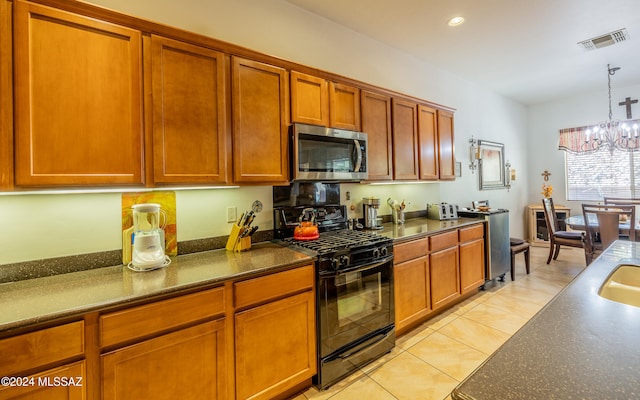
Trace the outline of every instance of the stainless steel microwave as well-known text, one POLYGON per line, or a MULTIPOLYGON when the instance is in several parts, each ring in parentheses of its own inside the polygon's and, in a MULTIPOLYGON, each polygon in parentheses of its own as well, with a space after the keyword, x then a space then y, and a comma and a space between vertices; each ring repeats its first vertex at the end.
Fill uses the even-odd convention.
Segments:
POLYGON ((292 129, 292 180, 322 181, 359 181, 368 179, 368 161, 367 154, 368 142, 366 133, 302 124, 293 124, 292 129))

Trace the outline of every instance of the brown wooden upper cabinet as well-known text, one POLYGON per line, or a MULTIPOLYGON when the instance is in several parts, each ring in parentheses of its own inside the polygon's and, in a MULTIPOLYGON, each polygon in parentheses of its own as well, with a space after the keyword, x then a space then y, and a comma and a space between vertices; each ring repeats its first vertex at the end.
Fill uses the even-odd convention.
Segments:
POLYGON ((394 180, 451 180, 455 179, 454 167, 455 163, 453 140, 453 113, 409 101, 398 99, 393 99, 393 154, 394 180))
POLYGON ((392 99, 393 138, 393 161, 394 179, 399 180, 418 180, 419 175, 418 154, 417 117, 416 118, 417 106, 414 102, 397 99, 392 99))
POLYGON ((437 114, 438 116, 438 128, 439 170, 439 178, 442 180, 455 180, 455 164, 454 141, 454 117, 453 112, 441 110, 438 110, 437 114))
POLYGON ((289 93, 288 72, 282 68, 238 57, 232 57, 232 103, 233 125, 233 163, 234 181, 240 183, 284 183, 289 182, 288 161, 289 93))
POLYGON ((421 180, 437 180, 439 177, 438 141, 437 110, 433 108, 422 105, 418 105, 418 126, 419 148, 419 167, 421 180))
POLYGON ((15 186, 39 187, 46 186, 139 185, 144 183, 143 164, 142 87, 142 45, 139 31, 71 13, 21 1, 14 1, 15 138, 15 186))
POLYGON ((393 180, 393 159, 392 155, 393 149, 391 119, 391 97, 363 90, 361 90, 361 108, 362 130, 368 134, 368 162, 369 180, 393 180))
POLYGON ((291 104, 292 122, 296 122, 324 126, 329 126, 329 113, 328 82, 321 78, 301 73, 296 71, 291 71, 291 104))
POLYGON ((224 54, 205 48, 153 35, 150 41, 152 51, 144 53, 151 55, 152 104, 153 116, 153 181, 158 184, 181 183, 206 183, 223 184, 228 182, 227 176, 228 166, 227 145, 230 141, 227 129, 227 103, 229 67, 226 63, 224 54))
POLYGON ((329 82, 330 118, 330 126, 334 128, 344 129, 356 131, 360 131, 360 100, 359 89, 354 87, 337 83, 329 82))
POLYGON ((360 131, 360 89, 351 86, 328 81, 322 78, 298 72, 291 71, 291 104, 292 122, 304 123, 335 128, 360 131))

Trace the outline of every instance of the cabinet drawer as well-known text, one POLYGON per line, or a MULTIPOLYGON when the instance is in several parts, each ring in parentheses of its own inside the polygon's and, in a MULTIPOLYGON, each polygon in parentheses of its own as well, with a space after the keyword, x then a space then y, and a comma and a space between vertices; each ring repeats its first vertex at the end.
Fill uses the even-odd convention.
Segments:
POLYGON ((484 226, 481 224, 466 228, 459 229, 459 239, 460 243, 482 238, 484 235, 484 226))
POLYGON ((458 230, 440 234, 429 237, 430 241, 430 249, 432 252, 436 251, 457 245, 458 241, 458 230))
POLYGON ((0 385, 0 399, 26 400, 31 399, 43 400, 50 399, 81 400, 87 399, 86 390, 87 387, 85 370, 86 370, 85 360, 51 369, 26 377, 22 386, 0 385))
POLYGON ((74 357, 84 355, 84 320, 32 332, 9 338, 0 341, 0 352, 2 359, 0 363, 0 376, 8 376, 13 374, 74 357))
POLYGON ((235 308, 242 308, 274 299, 313 288, 314 280, 314 269, 313 265, 306 266, 262 277, 234 283, 235 308))
POLYGON ((161 301, 107 314, 100 316, 100 342, 102 347, 113 345, 126 341, 147 336, 189 323, 223 314, 225 309, 224 286, 213 289, 161 301))
POLYGON ((427 254, 429 250, 429 238, 425 238, 411 241, 406 243, 403 243, 398 245, 394 245, 394 263, 398 264, 427 254))

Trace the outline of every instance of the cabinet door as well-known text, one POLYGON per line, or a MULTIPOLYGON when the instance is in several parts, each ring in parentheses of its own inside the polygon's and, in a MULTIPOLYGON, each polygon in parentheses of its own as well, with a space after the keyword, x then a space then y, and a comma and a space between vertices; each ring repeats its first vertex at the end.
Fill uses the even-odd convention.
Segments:
POLYGON ((296 122, 324 126, 329 126, 329 110, 328 83, 325 79, 292 71, 291 74, 291 106, 292 122, 296 122))
POLYGON ((19 378, 23 386, 18 386, 0 385, 0 399, 7 400, 82 400, 86 399, 86 372, 85 360, 51 369, 31 376, 19 378))
POLYGON ((205 323, 107 353, 101 356, 102 368, 102 386, 103 400, 122 399, 225 399, 226 377, 228 365, 225 364, 224 319, 205 323))
POLYGON ((155 183, 227 183, 227 164, 226 81, 227 71, 224 54, 204 48, 157 36, 151 38, 153 113, 153 167, 155 183))
POLYGON ((430 312, 429 266, 429 259, 427 255, 402 263, 394 265, 394 285, 395 307, 395 319, 396 329, 400 334, 404 328, 419 320, 430 312))
POLYGON ((362 131, 368 134, 368 172, 369 180, 389 180, 393 179, 392 149, 393 150, 391 123, 391 97, 365 91, 361 91, 361 105, 362 131))
POLYGON ((20 186, 67 186, 143 184, 143 174, 142 83, 141 32, 35 4, 16 1, 14 19, 15 83, 15 185, 20 186))
POLYGON ((460 244, 460 292, 463 294, 476 289, 480 286, 484 284, 485 280, 484 249, 484 239, 479 239, 469 242, 460 244))
POLYGON ((236 314, 236 399, 269 399, 309 379, 316 373, 315 310, 313 291, 308 291, 241 312, 236 314))
POLYGON ((393 120, 393 159, 394 179, 401 180, 418 180, 418 154, 416 104, 411 102, 394 99, 392 104, 393 120))
POLYGON ((334 128, 344 129, 356 131, 360 131, 360 100, 359 89, 347 85, 330 82, 329 87, 330 111, 330 126, 334 128))
POLYGON ((233 160, 234 180, 239 183, 288 183, 288 147, 287 136, 289 121, 288 72, 281 68, 245 59, 233 57, 233 87, 232 91, 233 111, 233 160))
POLYGON ((439 176, 438 149, 437 122, 437 113, 435 109, 418 104, 418 131, 419 153, 419 163, 420 179, 425 180, 437 180, 439 176))
POLYGON ((430 272, 431 294, 431 305, 434 310, 444 305, 453 299, 459 296, 459 286, 460 279, 458 265, 458 246, 435 252, 430 255, 430 272))
POLYGON ((448 111, 439 110, 437 111, 438 119, 437 125, 438 127, 438 145, 439 153, 438 157, 439 163, 439 178, 442 180, 455 180, 455 166, 454 143, 454 128, 453 113, 448 111))

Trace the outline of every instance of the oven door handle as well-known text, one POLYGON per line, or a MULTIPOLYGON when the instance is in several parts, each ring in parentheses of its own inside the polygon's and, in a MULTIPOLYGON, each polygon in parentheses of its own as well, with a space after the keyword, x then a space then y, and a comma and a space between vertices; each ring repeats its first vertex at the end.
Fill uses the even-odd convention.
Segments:
POLYGON ((378 337, 374 337, 358 346, 348 353, 347 354, 339 355, 339 358, 343 361, 348 361, 349 359, 354 357, 374 346, 381 341, 386 340, 391 332, 391 330, 387 330, 386 332, 381 332, 378 337))
POLYGON ((327 273, 321 273, 320 276, 322 278, 333 278, 339 276, 343 274, 357 272, 361 272, 376 268, 389 262, 393 260, 393 253, 380 261, 375 262, 374 264, 370 264, 362 265, 340 270, 336 271, 332 271, 327 273))

